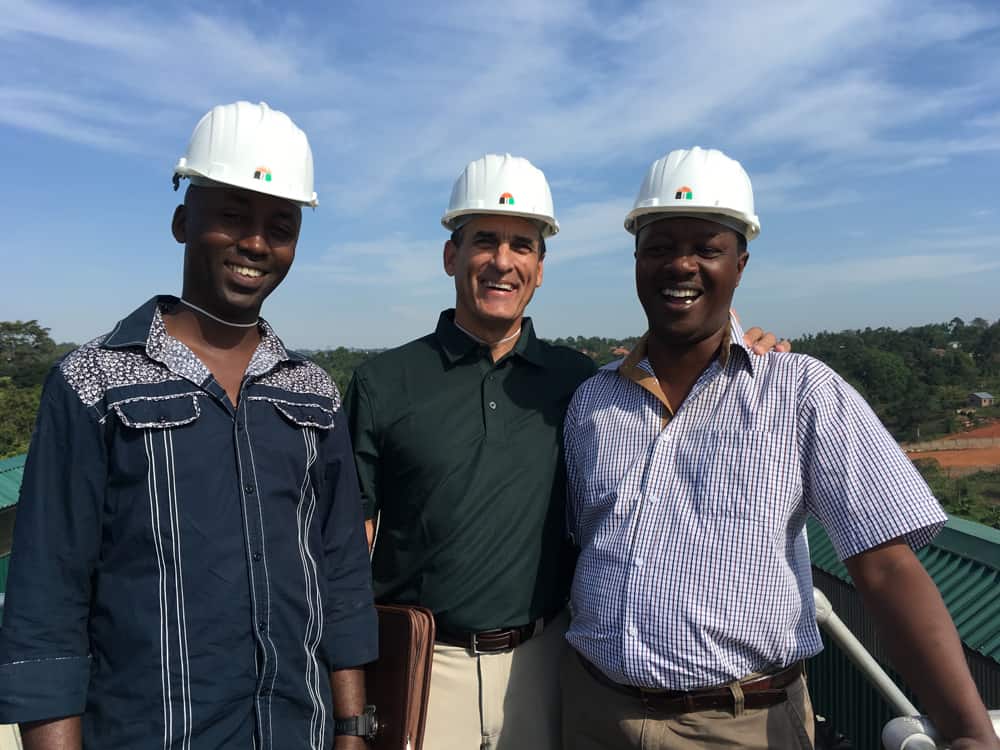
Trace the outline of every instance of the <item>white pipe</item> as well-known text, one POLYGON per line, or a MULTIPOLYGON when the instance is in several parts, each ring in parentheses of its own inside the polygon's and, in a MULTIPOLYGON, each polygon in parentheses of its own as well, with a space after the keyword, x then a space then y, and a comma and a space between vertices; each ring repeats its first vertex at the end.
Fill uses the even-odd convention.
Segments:
MULTIPOLYGON (((929 719, 923 715, 916 717, 898 717, 887 723, 882 734, 882 742, 886 750, 938 750, 943 746, 938 744, 939 737, 929 719)), ((989 711, 995 733, 1000 737, 1000 710, 989 711)))
MULTIPOLYGON (((837 644, 890 705, 894 713, 900 716, 916 716, 920 713, 866 649, 834 612, 831 604, 826 596, 818 589, 813 588, 817 622, 837 644)), ((919 746, 914 745, 912 750, 918 750, 919 746)))

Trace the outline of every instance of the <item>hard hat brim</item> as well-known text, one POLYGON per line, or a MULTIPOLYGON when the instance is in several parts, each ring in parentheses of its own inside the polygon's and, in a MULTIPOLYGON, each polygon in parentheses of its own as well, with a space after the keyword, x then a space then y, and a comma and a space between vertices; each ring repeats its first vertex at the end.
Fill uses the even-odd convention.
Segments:
POLYGON ((687 205, 680 206, 658 205, 648 205, 637 207, 630 211, 625 220, 624 225, 626 230, 633 235, 637 233, 637 224, 640 217, 661 213, 664 219, 673 216, 679 218, 683 217, 704 218, 711 220, 711 215, 728 217, 735 220, 740 229, 732 226, 727 222, 726 226, 742 233, 748 241, 755 239, 760 234, 760 225, 758 217, 754 215, 749 217, 741 212, 717 206, 709 206, 687 205))
POLYGON ((558 233, 560 228, 557 220, 553 217, 535 213, 513 210, 497 210, 478 208, 471 208, 447 212, 441 219, 442 226, 452 232, 464 223, 457 220, 465 217, 480 216, 511 216, 536 221, 541 225, 542 236, 546 238, 553 236, 558 233))

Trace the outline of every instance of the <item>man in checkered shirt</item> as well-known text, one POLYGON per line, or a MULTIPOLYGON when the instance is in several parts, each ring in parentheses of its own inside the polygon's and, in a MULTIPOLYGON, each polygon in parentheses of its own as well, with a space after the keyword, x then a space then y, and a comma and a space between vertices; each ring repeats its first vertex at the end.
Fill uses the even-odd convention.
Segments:
POLYGON ((1000 748, 966 665, 958 637, 940 596, 912 550, 929 542, 947 519, 922 479, 860 396, 828 367, 804 355, 774 352, 760 357, 742 344, 742 331, 728 311, 748 258, 747 243, 760 233, 749 178, 740 165, 717 150, 677 150, 652 165, 625 227, 636 236, 636 287, 650 330, 628 357, 603 369, 576 392, 565 421, 569 532, 581 549, 572 590, 573 617, 562 667, 564 748, 812 748, 813 718, 801 663, 820 650, 804 522, 810 512, 824 524, 898 665, 952 748, 1000 748))

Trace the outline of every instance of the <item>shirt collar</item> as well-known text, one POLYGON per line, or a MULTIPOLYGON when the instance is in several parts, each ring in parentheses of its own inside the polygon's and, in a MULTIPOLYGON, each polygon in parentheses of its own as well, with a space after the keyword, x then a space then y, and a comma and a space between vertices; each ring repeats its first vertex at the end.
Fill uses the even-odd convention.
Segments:
MULTIPOLYGON (((163 320, 162 310, 179 304, 179 299, 171 295, 156 295, 118 323, 102 344, 104 348, 117 349, 142 347, 150 358, 163 364, 173 371, 200 383, 207 379, 210 373, 196 356, 186 345, 169 335, 163 320)), ((287 350, 269 323, 260 318, 261 338, 245 373, 249 376, 260 376, 283 362, 299 362, 305 359, 301 354, 287 350)))
MULTIPOLYGON (((440 314, 435 334, 449 362, 455 363, 473 351, 485 347, 458 328, 454 321, 455 309, 447 309, 440 314)), ((534 332, 531 318, 523 317, 521 325, 521 333, 510 354, 516 355, 541 368, 545 363, 541 345, 534 332)))
MULTIPOLYGON (((759 364, 759 355, 755 355, 751 348, 744 343, 744 331, 735 317, 731 315, 718 360, 721 367, 725 368, 730 361, 735 356, 739 362, 745 365, 752 376, 756 375, 759 364)), ((647 331, 624 359, 618 370, 622 376, 635 380, 639 374, 635 371, 638 369, 649 375, 654 374, 647 357, 649 332, 647 331)))

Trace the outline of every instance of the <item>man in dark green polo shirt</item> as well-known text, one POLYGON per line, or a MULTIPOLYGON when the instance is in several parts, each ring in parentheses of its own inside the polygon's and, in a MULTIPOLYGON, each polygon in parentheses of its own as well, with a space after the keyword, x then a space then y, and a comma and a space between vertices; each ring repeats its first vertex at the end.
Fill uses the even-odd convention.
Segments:
MULTIPOLYGON (((559 747, 558 663, 567 622, 564 610, 574 561, 564 535, 564 469, 561 453, 561 431, 565 410, 577 386, 596 371, 592 360, 580 353, 540 341, 524 311, 543 278, 546 239, 558 231, 546 177, 526 160, 506 155, 488 155, 469 164, 456 183, 442 223, 453 233, 444 248, 444 268, 456 281, 456 309, 442 312, 435 332, 367 361, 357 371, 344 397, 368 519, 379 519, 372 570, 377 601, 426 605, 435 613, 437 632, 425 744, 430 750, 469 750, 473 748, 547 749, 559 747)), ((767 349, 775 342, 770 336, 762 342, 767 349)))

